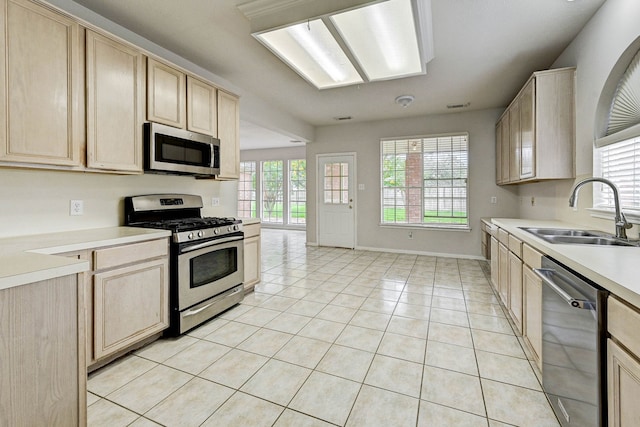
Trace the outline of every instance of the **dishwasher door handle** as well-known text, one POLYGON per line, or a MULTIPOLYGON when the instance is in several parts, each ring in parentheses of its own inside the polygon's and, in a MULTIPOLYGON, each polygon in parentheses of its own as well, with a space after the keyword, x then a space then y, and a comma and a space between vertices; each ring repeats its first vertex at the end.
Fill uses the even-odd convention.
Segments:
POLYGON ((554 282, 552 278, 555 273, 555 269, 543 268, 538 269, 533 269, 534 273, 542 279, 542 281, 558 294, 562 299, 572 307, 582 309, 593 309, 596 307, 596 303, 592 301, 581 299, 577 299, 572 297, 556 283, 554 282))

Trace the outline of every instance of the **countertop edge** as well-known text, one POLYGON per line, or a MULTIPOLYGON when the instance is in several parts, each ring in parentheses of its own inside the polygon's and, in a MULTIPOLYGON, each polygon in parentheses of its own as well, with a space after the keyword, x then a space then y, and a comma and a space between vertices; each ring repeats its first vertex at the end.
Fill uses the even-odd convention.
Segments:
POLYGON ((493 223, 544 254, 553 258, 604 288, 635 306, 640 308, 640 285, 638 280, 627 273, 629 266, 628 261, 640 259, 640 247, 616 247, 581 245, 569 245, 549 243, 518 227, 551 227, 581 229, 590 228, 573 224, 550 220, 531 220, 500 218, 491 218, 493 223))
POLYGON ((130 227, 110 227, 91 229, 13 237, 0 239, 0 290, 87 271, 90 267, 88 261, 75 258, 56 255, 62 253, 80 251, 94 248, 140 242, 161 238, 166 238, 171 235, 171 231, 130 227))

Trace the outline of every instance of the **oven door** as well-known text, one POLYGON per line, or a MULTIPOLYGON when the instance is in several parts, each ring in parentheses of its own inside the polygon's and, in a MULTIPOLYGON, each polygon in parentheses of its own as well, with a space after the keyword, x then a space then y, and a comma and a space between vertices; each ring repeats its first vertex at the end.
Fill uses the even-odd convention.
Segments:
POLYGON ((202 242, 181 244, 179 248, 178 261, 178 307, 180 311, 206 300, 242 283, 244 279, 243 233, 239 235, 227 236, 213 240, 202 242))

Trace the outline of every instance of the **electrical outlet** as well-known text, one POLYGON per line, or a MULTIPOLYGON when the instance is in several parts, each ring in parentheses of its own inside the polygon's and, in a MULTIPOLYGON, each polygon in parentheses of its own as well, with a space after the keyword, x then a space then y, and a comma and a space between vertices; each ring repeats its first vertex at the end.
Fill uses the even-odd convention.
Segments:
POLYGON ((365 190, 365 184, 358 184, 358 190, 365 190))
POLYGON ((535 197, 532 196, 531 199, 531 206, 535 206, 535 197))
POLYGON ((412 231, 409 231, 408 234, 408 239, 413 239, 413 235, 412 231))
POLYGON ((220 199, 216 197, 213 197, 211 200, 212 206, 219 206, 220 204, 220 199))
POLYGON ((70 215, 73 216, 78 216, 83 215, 84 211, 83 210, 83 200, 70 200, 70 215))
POLYGON ((490 199, 490 203, 493 204, 497 204, 497 198, 496 196, 492 196, 490 199))

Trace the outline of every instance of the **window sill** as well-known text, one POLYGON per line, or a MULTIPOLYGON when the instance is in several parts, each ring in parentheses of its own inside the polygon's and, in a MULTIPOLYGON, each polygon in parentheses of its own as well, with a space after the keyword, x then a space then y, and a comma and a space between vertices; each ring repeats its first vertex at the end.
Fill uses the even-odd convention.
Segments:
POLYGON ((378 225, 382 228, 412 229, 421 230, 441 231, 456 232, 456 231, 463 232, 470 232, 471 228, 467 225, 463 226, 452 226, 445 224, 441 225, 425 224, 424 225, 418 224, 395 224, 381 223, 378 225))
MULTIPOLYGON (((615 212, 613 209, 597 208, 587 208, 586 210, 590 212, 591 216, 595 218, 605 219, 613 221, 615 216, 615 212)), ((624 213, 625 217, 629 223, 640 224, 640 211, 636 210, 627 210, 623 209, 622 212, 624 213)))

